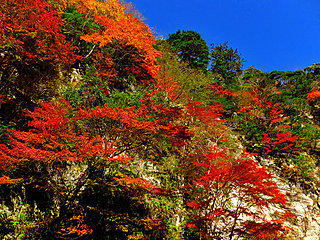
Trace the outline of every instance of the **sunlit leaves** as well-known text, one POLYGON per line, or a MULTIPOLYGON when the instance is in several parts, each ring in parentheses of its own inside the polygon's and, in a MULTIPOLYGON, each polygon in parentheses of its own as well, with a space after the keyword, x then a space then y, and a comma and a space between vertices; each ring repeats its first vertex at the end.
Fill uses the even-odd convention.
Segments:
POLYGON ((296 147, 295 148, 298 137, 299 136, 292 136, 289 132, 279 133, 279 132, 275 134, 274 138, 271 138, 268 134, 264 133, 263 134, 263 141, 261 142, 265 147, 266 153, 271 154, 275 154, 279 155, 284 153, 288 153, 293 155, 291 156, 296 156, 296 153, 300 152, 299 151, 296 147))
MULTIPOLYGON (((3 0, 0 9, 1 76, 1 80, 10 84, 10 91, 1 93, 0 106, 33 90, 33 82, 40 88, 39 94, 55 88, 53 82, 57 79, 57 90, 46 95, 51 101, 46 101, 37 94, 30 94, 28 100, 33 103, 24 114, 30 120, 24 131, 13 129, 0 132, 4 141, 0 145, 0 185, 24 184, 27 189, 41 189, 48 199, 48 214, 39 225, 50 226, 55 237, 76 238, 91 234, 95 236, 116 236, 120 239, 154 239, 158 238, 181 239, 189 234, 189 228, 196 228, 202 237, 209 239, 223 237, 266 237, 280 236, 284 231, 282 220, 263 219, 262 210, 273 204, 284 205, 288 202, 272 180, 273 176, 248 156, 239 157, 239 146, 236 150, 228 136, 237 138, 225 117, 229 114, 239 117, 244 122, 250 118, 260 129, 259 147, 269 154, 283 153, 293 156, 298 138, 289 132, 289 126, 281 123, 286 120, 284 108, 261 91, 255 90, 236 93, 233 82, 239 75, 242 62, 238 55, 229 64, 222 62, 225 54, 218 53, 212 70, 214 77, 206 71, 207 58, 194 60, 194 70, 186 63, 180 62, 163 42, 154 47, 155 39, 147 25, 125 13, 125 9, 118 0, 100 1, 91 0, 25 1, 3 0), (229 89, 214 84, 219 76, 226 78, 223 82, 229 89), (230 104, 227 114, 224 108, 226 101, 230 104), (56 101, 62 96, 67 100, 56 101), (159 232, 152 232, 155 227, 159 232)), ((206 52, 206 47, 200 39, 202 48, 206 52)), ((230 55, 237 55, 235 50, 230 55)))
MULTIPOLYGON (((66 63, 70 63, 79 58, 73 53, 74 48, 70 43, 66 43, 64 35, 61 33, 62 19, 58 16, 58 12, 53 10, 48 3, 39 0, 35 1, 16 1, 6 0, 2 2, 0 9, 1 15, 0 28, 2 29, 0 39, 1 44, 4 48, 12 50, 23 59, 28 62, 32 62, 36 60, 41 61, 45 60, 58 61, 66 63)), ((10 53, 14 56, 14 52, 10 53)))
MULTIPOLYGON (((118 21, 102 16, 97 16, 95 21, 101 25, 101 30, 98 32, 83 36, 82 35, 82 39, 88 42, 99 44, 99 47, 102 48, 112 43, 119 43, 121 46, 126 47, 133 46, 134 48, 125 54, 130 54, 134 57, 135 56, 141 56, 141 67, 152 77, 156 77, 158 73, 158 67, 156 64, 156 58, 160 56, 160 52, 156 50, 153 46, 155 42, 155 38, 150 32, 148 28, 145 24, 140 22, 136 19, 128 18, 121 19, 118 21), (137 52, 134 51, 135 48, 137 52)), ((139 66, 134 65, 130 66, 127 66, 125 70, 134 73, 134 75, 139 75, 141 70, 139 66)), ((150 81, 150 79, 145 79, 146 81, 150 81)), ((107 53, 103 53, 103 57, 104 55, 107 53)))
POLYGON ((313 91, 309 93, 308 92, 307 100, 309 101, 313 101, 319 98, 320 96, 320 91, 318 90, 314 90, 316 91, 313 91))
POLYGON ((68 5, 71 5, 75 7, 77 11, 83 14, 91 16, 95 16, 100 15, 108 17, 117 20, 121 19, 126 17, 125 13, 125 9, 118 0, 99 1, 95 0, 48 0, 49 4, 50 3, 56 8, 61 11, 64 9, 66 9, 68 5))
POLYGON ((30 132, 17 131, 13 130, 10 131, 11 144, 10 148, 1 143, 1 155, 4 157, 0 168, 11 168, 18 164, 24 164, 25 161, 31 162, 35 161, 52 162, 50 161, 58 162, 62 161, 75 162, 79 162, 101 158, 105 159, 105 161, 116 161, 127 164, 130 158, 117 156, 118 149, 110 142, 105 141, 99 136, 93 136, 89 133, 84 131, 76 131, 77 127, 76 122, 69 118, 66 114, 71 114, 71 106, 66 103, 65 105, 52 103, 44 103, 41 108, 36 108, 34 112, 28 112, 28 116, 32 118, 29 125, 32 129, 30 132))
POLYGON ((254 237, 255 233, 251 230, 253 226, 249 224, 253 221, 262 228, 259 230, 265 232, 266 236, 271 237, 285 231, 283 226, 283 222, 269 222, 264 220, 260 211, 265 209, 271 204, 279 204, 280 206, 288 203, 287 199, 279 190, 276 185, 272 180, 273 176, 263 167, 259 167, 257 162, 244 158, 232 161, 223 149, 212 148, 211 152, 204 157, 198 159, 193 163, 198 167, 201 174, 192 182, 196 192, 194 200, 186 204, 192 209, 196 209, 188 226, 199 230, 200 234, 209 239, 232 238, 236 236, 249 236, 254 237), (269 232, 262 229, 275 229, 269 232))

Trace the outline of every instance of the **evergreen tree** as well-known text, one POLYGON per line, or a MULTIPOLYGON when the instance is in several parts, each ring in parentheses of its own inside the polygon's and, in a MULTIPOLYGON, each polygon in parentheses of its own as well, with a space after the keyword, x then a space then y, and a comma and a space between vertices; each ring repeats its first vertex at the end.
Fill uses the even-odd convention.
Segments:
POLYGON ((172 45, 173 49, 177 51, 179 59, 185 62, 189 63, 190 67, 198 69, 203 69, 201 70, 206 71, 209 61, 209 49, 206 43, 199 33, 192 31, 182 31, 178 30, 177 32, 169 35, 168 42, 172 45))

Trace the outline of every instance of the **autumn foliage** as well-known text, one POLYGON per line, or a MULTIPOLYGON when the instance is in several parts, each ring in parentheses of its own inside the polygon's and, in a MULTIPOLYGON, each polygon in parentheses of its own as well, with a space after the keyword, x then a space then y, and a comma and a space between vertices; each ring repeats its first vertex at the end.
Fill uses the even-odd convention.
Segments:
POLYGON ((320 91, 318 90, 314 90, 316 91, 313 91, 309 93, 308 94, 307 99, 308 101, 312 101, 318 99, 320 96, 320 91))
POLYGON ((0 11, 1 20, 0 21, 0 40, 2 49, 11 50, 2 61, 8 60, 15 56, 15 57, 20 56, 26 63, 31 62, 49 60, 54 62, 73 63, 80 56, 76 56, 73 52, 75 48, 67 42, 65 42, 65 36, 62 34, 61 27, 63 23, 62 19, 58 16, 58 11, 52 9, 52 8, 48 3, 39 0, 35 1, 2 1, 0 11))
POLYGON ((222 237, 231 239, 237 235, 245 235, 253 237, 257 237, 256 228, 265 233, 259 235, 258 239, 269 239, 272 235, 274 239, 280 239, 279 232, 286 231, 281 222, 270 220, 268 223, 264 218, 263 211, 273 204, 277 204, 284 205, 288 203, 286 197, 278 189, 275 182, 272 181, 273 177, 265 168, 259 167, 257 163, 249 159, 244 155, 241 159, 235 160, 231 160, 224 150, 215 147, 211 149, 210 153, 206 155, 198 161, 193 162, 201 173, 193 182, 192 185, 196 191, 195 200, 186 204, 191 208, 195 210, 195 215, 191 215, 193 220, 188 223, 188 226, 199 230, 201 235, 207 238, 218 239, 222 237), (273 231, 266 232, 266 229, 273 229, 273 231))
MULTIPOLYGON (((260 156, 295 156, 299 152, 296 145, 299 138, 289 131, 283 107, 257 90, 247 91, 240 94, 209 80, 202 87, 195 78, 192 88, 178 79, 156 46, 157 41, 147 25, 136 18, 125 8, 126 4, 117 0, 101 1, 90 0, 28 1, 2 0, 0 8, 0 80, 7 88, 0 87, 0 107, 11 112, 7 117, 1 114, 0 137, 0 188, 22 201, 22 205, 13 204, 12 199, 6 198, 1 209, 8 203, 11 212, 21 212, 26 215, 13 216, 9 214, 0 216, 0 230, 12 238, 37 239, 187 239, 192 237, 210 239, 232 239, 248 237, 254 239, 282 239, 290 230, 283 217, 273 219, 264 212, 271 206, 285 207, 289 202, 284 194, 279 191, 273 174, 254 160, 257 154, 239 153, 229 139, 233 133, 225 116, 239 114, 245 121, 255 119, 264 126, 260 139, 260 156), (209 94, 201 99, 187 94, 202 88, 209 94), (223 103, 226 99, 233 104, 226 115, 223 103), (21 116, 21 124, 17 119, 21 116)), ((209 77, 204 73, 189 69, 194 76, 209 77)), ((313 100, 317 97, 314 91, 307 99, 313 100)), ((179 71, 183 72, 188 65, 183 65, 179 71)))

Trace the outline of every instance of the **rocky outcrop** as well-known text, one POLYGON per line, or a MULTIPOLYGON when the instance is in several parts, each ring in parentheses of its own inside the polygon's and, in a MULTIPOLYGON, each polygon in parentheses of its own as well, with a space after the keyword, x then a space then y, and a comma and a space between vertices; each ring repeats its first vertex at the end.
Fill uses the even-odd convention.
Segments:
POLYGON ((280 177, 275 174, 275 178, 274 180, 282 193, 286 195, 290 203, 285 210, 283 209, 272 208, 268 209, 268 213, 265 215, 273 216, 276 212, 281 213, 288 211, 294 213, 297 217, 294 219, 289 219, 286 223, 286 225, 293 229, 288 235, 288 239, 293 240, 320 240, 320 204, 319 193, 314 186, 308 191, 297 185, 289 182, 288 180, 280 177))

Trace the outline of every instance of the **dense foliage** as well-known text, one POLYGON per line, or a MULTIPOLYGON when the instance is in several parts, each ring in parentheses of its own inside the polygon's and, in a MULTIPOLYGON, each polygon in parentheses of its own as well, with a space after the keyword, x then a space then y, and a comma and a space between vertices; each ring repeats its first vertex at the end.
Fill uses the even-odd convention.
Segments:
POLYGON ((198 32, 177 30, 166 40, 157 40, 132 4, 122 1, 66 0, 0 0, 0 221, 0 238, 7 239, 228 239, 284 239, 291 230, 289 223, 296 217, 287 209, 288 197, 278 189, 273 171, 293 184, 302 185, 307 191, 314 191, 314 185, 318 184, 319 132, 320 115, 319 64, 315 64, 303 70, 286 72, 274 71, 266 74, 255 68, 243 69, 243 61, 238 52, 225 44, 212 46, 211 52, 198 32), (265 210, 276 206, 277 214, 265 215, 265 210))
POLYGON ((209 49, 206 43, 202 38, 200 34, 194 31, 182 31, 182 33, 179 29, 176 33, 170 34, 168 40, 173 48, 177 53, 178 58, 185 62, 187 62, 191 68, 201 69, 206 71, 209 60, 209 49))

